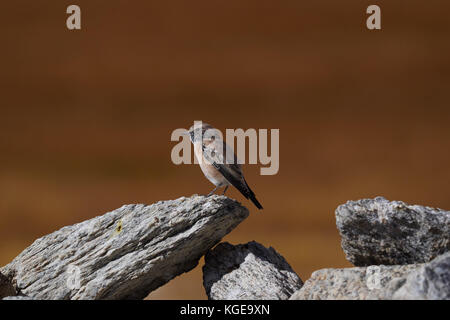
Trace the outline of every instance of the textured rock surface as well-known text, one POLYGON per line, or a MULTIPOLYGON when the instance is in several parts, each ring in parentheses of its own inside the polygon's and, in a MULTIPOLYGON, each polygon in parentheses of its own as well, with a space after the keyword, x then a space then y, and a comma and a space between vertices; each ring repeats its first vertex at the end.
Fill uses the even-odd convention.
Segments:
POLYGON ((336 223, 342 238, 342 247, 348 260, 357 266, 380 265, 378 264, 393 265, 428 262, 437 256, 450 250, 450 212, 448 211, 415 205, 408 205, 399 201, 389 201, 381 197, 373 199, 366 199, 355 201, 350 201, 336 209, 336 223))
POLYGON ((16 287, 20 294, 36 299, 142 299, 150 292, 178 275, 195 267, 202 256, 224 236, 248 216, 248 210, 235 201, 222 196, 194 196, 170 201, 161 201, 151 205, 126 205, 116 210, 83 222, 66 227, 38 239, 11 262, 0 270, 16 287))
POLYGON ((329 299, 344 300, 352 299, 353 300, 392 299, 396 300, 401 299, 434 299, 450 299, 450 251, 426 264, 419 264, 388 266, 375 266, 338 269, 324 269, 314 272, 309 280, 307 280, 302 288, 291 296, 291 300, 325 300, 329 299))
POLYGON ((389 299, 390 294, 383 289, 392 281, 397 279, 401 279, 410 272, 416 270, 421 265, 384 266, 377 266, 361 267, 338 269, 322 269, 314 272, 301 289, 293 294, 290 298, 292 300, 358 300, 381 299, 389 299))
POLYGON ((415 272, 411 273, 406 277, 405 281, 401 282, 397 290, 393 294, 393 299, 412 299, 416 300, 420 299, 431 300, 450 300, 450 252, 438 257, 431 262, 426 264, 415 272))
POLYGON ((228 243, 221 243, 205 255, 205 264, 203 268, 203 281, 205 289, 209 299, 218 300, 243 299, 255 300, 262 299, 288 299, 296 290, 300 289, 302 285, 302 281, 285 260, 282 256, 277 253, 273 248, 266 248, 260 244, 255 242, 235 246, 228 243))
POLYGON ((2 299, 3 300, 35 300, 31 298, 26 296, 9 296, 2 299))

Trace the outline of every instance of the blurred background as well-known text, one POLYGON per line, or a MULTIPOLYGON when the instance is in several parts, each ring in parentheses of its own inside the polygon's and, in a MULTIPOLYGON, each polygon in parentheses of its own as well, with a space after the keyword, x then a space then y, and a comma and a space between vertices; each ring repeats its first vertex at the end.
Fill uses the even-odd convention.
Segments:
MULTIPOLYGON (((3 1, 0 16, 1 61, 0 94, 0 265, 5 265, 37 238, 65 226, 108 212, 125 204, 153 202, 209 192, 213 187, 196 165, 173 165, 170 155, 175 142, 170 141, 171 132, 177 128, 189 128, 195 120, 203 120, 222 130, 229 128, 280 128, 280 170, 276 176, 259 175, 260 165, 245 165, 246 177, 265 209, 261 214, 234 189, 227 194, 250 208, 250 217, 223 239, 234 244, 256 241, 275 248, 305 281, 315 269, 330 267, 350 267, 341 249, 334 214, 335 208, 346 201, 378 196, 450 210, 450 100, 450 3, 436 0, 424 1, 265 1, 117 1, 25 1, 3 1), (80 5, 82 12, 82 31, 69 31, 66 27, 66 7, 71 4, 80 5), (369 31, 366 27, 366 9, 371 3, 381 6, 382 31, 369 31)), ((149 295, 148 299, 205 299, 200 265, 149 295)))

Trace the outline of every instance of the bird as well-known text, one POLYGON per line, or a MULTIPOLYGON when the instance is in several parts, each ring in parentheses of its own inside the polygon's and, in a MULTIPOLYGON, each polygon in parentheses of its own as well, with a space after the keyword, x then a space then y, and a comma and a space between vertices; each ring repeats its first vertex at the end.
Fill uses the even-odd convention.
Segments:
POLYGON ((211 196, 219 187, 224 187, 223 196, 230 185, 234 186, 246 199, 250 199, 258 209, 264 209, 257 199, 254 193, 245 180, 241 167, 233 150, 222 138, 221 132, 205 122, 196 121, 185 134, 189 136, 191 141, 194 146, 194 153, 201 169, 206 178, 216 186, 207 196, 211 196))

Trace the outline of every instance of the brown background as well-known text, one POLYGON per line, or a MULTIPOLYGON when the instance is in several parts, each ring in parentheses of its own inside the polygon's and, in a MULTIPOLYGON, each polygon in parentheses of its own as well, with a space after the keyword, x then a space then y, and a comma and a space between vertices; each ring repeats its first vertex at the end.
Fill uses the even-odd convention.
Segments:
MULTIPOLYGON (((220 128, 280 128, 280 172, 274 176, 259 176, 259 165, 246 165, 246 178, 266 209, 258 215, 253 206, 234 190, 228 194, 250 207, 251 216, 224 239, 232 243, 244 243, 254 239, 280 252, 305 281, 316 268, 349 266, 340 247, 340 239, 335 226, 334 211, 338 205, 352 199, 378 196, 449 209, 450 151, 449 105, 450 79, 449 3, 444 1, 204 1, 18 1, 2 2, 0 35, 1 39, 0 215, 0 265, 6 264, 38 237, 60 228, 95 216, 129 203, 146 203, 209 192, 212 186, 196 166, 172 164, 170 133, 177 128, 187 128, 196 120, 203 120, 220 128), (365 26, 365 8, 374 2, 382 7, 382 31, 368 31, 365 26), (66 7, 74 2, 82 8, 82 31, 68 31, 65 25, 66 7)), ((150 299, 205 298, 201 276, 202 260, 198 267, 151 294, 150 299)))

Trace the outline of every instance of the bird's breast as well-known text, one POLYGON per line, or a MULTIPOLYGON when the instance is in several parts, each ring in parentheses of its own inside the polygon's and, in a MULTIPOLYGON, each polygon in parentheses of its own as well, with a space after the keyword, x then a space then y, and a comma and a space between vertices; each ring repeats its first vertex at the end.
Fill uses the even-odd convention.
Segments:
POLYGON ((220 172, 211 164, 206 160, 203 154, 203 152, 201 144, 194 144, 194 152, 197 159, 199 163, 199 165, 206 178, 211 181, 214 185, 219 186, 223 186, 228 185, 230 184, 220 172))

